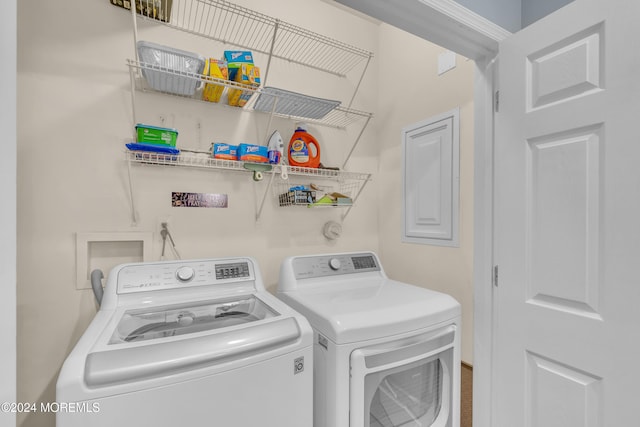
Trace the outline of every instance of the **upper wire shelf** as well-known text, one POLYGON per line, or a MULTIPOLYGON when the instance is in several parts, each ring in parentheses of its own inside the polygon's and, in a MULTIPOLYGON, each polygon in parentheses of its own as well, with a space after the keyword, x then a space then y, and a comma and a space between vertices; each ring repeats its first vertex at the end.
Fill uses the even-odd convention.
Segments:
POLYGON ((160 16, 156 18, 138 15, 145 19, 152 20, 176 29, 217 41, 310 67, 343 77, 359 64, 372 58, 373 53, 258 12, 223 0, 136 0, 142 3, 143 9, 161 12, 147 14, 160 16))
MULTIPOLYGON (((180 95, 173 93, 156 90, 150 87, 146 79, 140 75, 139 70, 149 70, 170 78, 172 77, 193 81, 200 86, 206 83, 212 83, 234 89, 239 89, 254 94, 242 109, 269 114, 273 113, 277 116, 342 129, 360 120, 370 118, 373 114, 338 105, 338 106, 331 105, 327 107, 327 100, 311 97, 303 94, 270 88, 261 88, 245 85, 231 81, 201 76, 203 75, 174 70, 152 64, 130 60, 126 60, 137 90, 144 92, 156 92, 168 95, 197 100, 211 104, 213 103, 202 100, 202 92, 201 88, 195 91, 194 95, 180 95)), ((223 98, 221 102, 212 104, 226 106, 223 98)))

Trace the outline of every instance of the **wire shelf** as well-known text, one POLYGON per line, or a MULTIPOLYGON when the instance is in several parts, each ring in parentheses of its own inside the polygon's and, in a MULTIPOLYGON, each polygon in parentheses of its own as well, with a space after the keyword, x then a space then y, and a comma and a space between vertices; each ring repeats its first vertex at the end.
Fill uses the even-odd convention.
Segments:
MULTIPOLYGON (((349 108, 338 106, 319 119, 312 118, 302 114, 289 114, 274 112, 274 116, 280 117, 296 121, 303 121, 306 123, 310 123, 340 129, 345 129, 351 125, 364 119, 372 117, 372 113, 365 112, 349 108)), ((253 109, 255 104, 263 94, 262 89, 258 89, 259 96, 254 96, 247 104, 248 108, 255 112, 269 114, 269 111, 262 111, 253 109)), ((306 96, 300 94, 296 100, 289 99, 289 103, 299 105, 303 103, 308 103, 306 96)), ((312 110, 318 107, 312 104, 307 107, 312 110)))
POLYGON ((286 106, 277 111, 272 111, 275 116, 341 129, 345 129, 350 125, 364 119, 372 117, 371 113, 361 111, 340 106, 333 106, 327 107, 327 100, 312 97, 298 93, 281 90, 274 91, 273 88, 260 88, 235 82, 182 71, 174 70, 164 67, 128 59, 127 63, 136 89, 143 92, 153 92, 205 102, 204 103, 243 109, 260 113, 271 114, 272 106, 286 106), (233 89, 240 89, 247 94, 253 95, 244 107, 229 106, 224 102, 226 98, 222 97, 220 102, 216 103, 203 100, 202 88, 204 84, 214 84, 224 86, 226 91, 233 89), (196 83, 197 89, 193 95, 153 89, 139 71, 148 70, 160 75, 159 80, 168 80, 163 86, 169 88, 174 86, 169 80, 192 81, 196 83), (271 102, 264 103, 265 99, 271 102))
POLYGON ((303 176, 322 179, 331 179, 339 181, 352 180, 367 181, 371 179, 371 174, 359 172, 352 172, 340 170, 313 168, 290 166, 277 166, 277 172, 281 172, 282 167, 286 167, 288 175, 299 176, 303 176))
MULTIPOLYGON (((245 162, 232 160, 226 160, 213 158, 209 153, 197 153, 183 152, 177 155, 171 154, 166 154, 142 151, 137 151, 125 150, 125 160, 135 163, 151 165, 170 166, 225 170, 230 170, 251 172, 243 166, 245 162)), ((330 179, 340 183, 348 181, 369 181, 371 174, 366 173, 342 171, 330 169, 309 168, 289 166, 275 165, 272 172, 280 176, 283 167, 286 167, 288 175, 301 176, 318 179, 330 179)))
MULTIPOLYGON (((367 183, 371 178, 371 174, 327 169, 318 169, 277 165, 269 172, 265 172, 265 181, 268 182, 260 207, 256 213, 256 219, 259 219, 267 197, 271 189, 279 206, 339 207, 347 208, 342 215, 343 220, 360 195, 367 183), (301 201, 296 193, 291 194, 291 188, 303 185, 313 185, 315 193, 311 200, 305 199, 301 201), (293 179, 283 178, 283 168, 293 179)), ((128 166, 131 201, 132 217, 135 223, 137 219, 135 209, 133 183, 131 176, 131 165, 135 164, 152 166, 196 168, 201 169, 254 173, 249 169, 245 168, 245 162, 212 158, 208 153, 198 153, 182 152, 178 155, 126 150, 124 153, 128 166)))
POLYGON ((373 56, 370 52, 252 10, 223 0, 137 0, 142 2, 144 9, 160 9, 163 15, 169 16, 168 23, 163 19, 155 19, 151 16, 140 16, 176 29, 241 48, 263 53, 278 58, 317 69, 340 76, 344 76, 359 64, 373 56))
POLYGON ((130 162, 149 165, 174 166, 197 168, 226 170, 247 171, 243 166, 243 162, 228 160, 216 159, 207 154, 187 154, 183 153, 176 155, 158 153, 142 151, 128 151, 125 151, 125 160, 130 162))
MULTIPOLYGON (((192 73, 173 69, 153 64, 127 59, 127 64, 132 71, 137 70, 147 70, 156 72, 165 76, 166 79, 187 79, 196 82, 200 89, 203 84, 209 83, 221 85, 230 88, 240 89, 252 92, 257 92, 258 88, 254 86, 238 83, 234 81, 205 76, 201 74, 192 73)), ((154 89, 148 85, 136 87, 139 89, 153 91, 195 99, 203 97, 201 91, 195 95, 183 95, 169 91, 165 91, 154 89)), ((165 85, 169 87, 171 85, 165 85)))

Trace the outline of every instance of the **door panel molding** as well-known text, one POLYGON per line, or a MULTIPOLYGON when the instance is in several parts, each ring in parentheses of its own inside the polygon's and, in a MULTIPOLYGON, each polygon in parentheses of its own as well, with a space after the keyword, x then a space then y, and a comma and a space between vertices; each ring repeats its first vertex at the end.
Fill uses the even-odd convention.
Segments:
POLYGON ((534 353, 526 352, 527 373, 525 398, 526 402, 526 410, 525 427, 602 427, 601 410, 601 403, 603 396, 603 383, 602 378, 576 369, 572 367, 534 353), (568 425, 566 420, 572 420, 568 425))
POLYGON ((448 112, 405 127, 402 131, 403 184, 403 242, 458 247, 459 240, 459 109, 457 108, 448 112))
POLYGON ((600 213, 602 168, 603 124, 599 124, 554 134, 529 139, 526 151, 528 228, 526 239, 528 249, 526 263, 527 278, 526 297, 528 303, 602 320, 599 312, 600 282, 600 213), (562 259, 562 265, 557 264, 562 259))
POLYGON ((577 97, 591 94, 604 89, 604 26, 602 22, 532 54, 527 57, 527 78, 528 82, 527 101, 528 111, 550 106, 560 102, 568 101, 577 97))

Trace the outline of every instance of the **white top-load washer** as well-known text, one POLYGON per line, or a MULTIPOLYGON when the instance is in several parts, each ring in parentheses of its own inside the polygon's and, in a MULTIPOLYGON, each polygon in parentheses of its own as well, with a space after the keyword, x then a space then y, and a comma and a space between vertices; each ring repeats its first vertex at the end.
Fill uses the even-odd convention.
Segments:
POLYGON ((114 268, 109 275, 101 307, 86 331, 64 363, 57 382, 57 427, 150 426, 158 427, 193 426, 221 426, 312 427, 312 331, 306 319, 266 291, 256 262, 250 258, 216 259, 127 264, 114 268))
POLYGON ((277 296, 309 320, 314 330, 314 427, 459 427, 460 365, 460 305, 452 296, 389 279, 384 272, 376 255, 371 252, 289 257, 282 263, 277 296))

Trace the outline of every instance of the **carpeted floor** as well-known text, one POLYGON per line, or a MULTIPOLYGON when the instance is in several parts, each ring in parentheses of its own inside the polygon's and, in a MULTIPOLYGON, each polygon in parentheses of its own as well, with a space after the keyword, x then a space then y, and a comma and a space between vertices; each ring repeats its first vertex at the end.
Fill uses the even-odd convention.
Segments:
POLYGON ((461 412, 460 427, 472 427, 472 400, 473 378, 472 367, 462 362, 461 373, 461 412))

